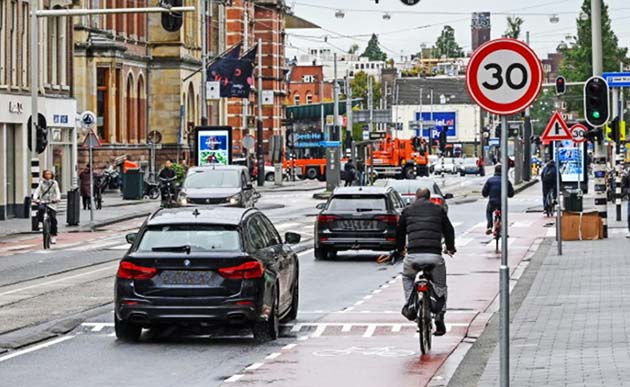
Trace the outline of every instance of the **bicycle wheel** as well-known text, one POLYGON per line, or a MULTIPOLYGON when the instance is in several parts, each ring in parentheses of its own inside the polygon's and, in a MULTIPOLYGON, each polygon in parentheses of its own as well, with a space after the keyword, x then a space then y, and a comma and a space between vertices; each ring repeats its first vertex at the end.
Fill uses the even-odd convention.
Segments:
POLYGON ((431 330, 430 313, 428 310, 428 294, 426 291, 419 300, 418 311, 417 326, 418 324, 419 341, 421 354, 426 354, 430 350, 431 346, 431 330))
POLYGON ((425 330, 426 343, 427 351, 431 351, 432 341, 432 314, 430 310, 430 299, 429 292, 424 292, 423 295, 424 299, 423 304, 423 315, 425 322, 424 326, 425 330))
POLYGON ((44 249, 49 249, 50 247, 51 241, 50 228, 50 220, 46 217, 42 223, 43 246, 44 249))

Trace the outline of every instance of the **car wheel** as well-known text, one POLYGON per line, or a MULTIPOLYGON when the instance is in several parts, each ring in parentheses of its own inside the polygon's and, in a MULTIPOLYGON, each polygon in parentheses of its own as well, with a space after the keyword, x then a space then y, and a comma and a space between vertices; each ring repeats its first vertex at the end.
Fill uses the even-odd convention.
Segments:
POLYGON ((333 260, 337 258, 337 251, 335 250, 329 250, 328 253, 328 259, 333 260))
POLYGON ((279 326, 278 307, 277 296, 274 290, 274 294, 272 308, 268 321, 257 321, 254 323, 253 330, 254 339, 259 342, 265 342, 277 339, 279 334, 279 326))
POLYGON ((308 168, 306 172, 306 176, 307 178, 312 180, 317 178, 319 174, 317 168, 308 168))
POLYGON ((115 316, 115 333, 117 338, 124 341, 131 342, 138 342, 140 338, 142 331, 141 327, 119 319, 115 316))
POLYGON ((290 311, 285 318, 284 321, 291 321, 297 319, 299 304, 299 270, 296 266, 296 271, 294 287, 293 289, 291 307, 290 311))
POLYGON ((267 174, 266 175, 266 181, 271 182, 273 182, 275 179, 275 173, 271 172, 267 174))
POLYGON ((314 251, 315 260, 326 260, 328 257, 328 250, 324 248, 315 248, 314 251))
POLYGON ((460 176, 464 177, 466 174, 465 172, 460 172, 460 176))
POLYGON ((411 180, 415 179, 415 172, 413 166, 408 166, 403 169, 402 178, 405 179, 411 180))

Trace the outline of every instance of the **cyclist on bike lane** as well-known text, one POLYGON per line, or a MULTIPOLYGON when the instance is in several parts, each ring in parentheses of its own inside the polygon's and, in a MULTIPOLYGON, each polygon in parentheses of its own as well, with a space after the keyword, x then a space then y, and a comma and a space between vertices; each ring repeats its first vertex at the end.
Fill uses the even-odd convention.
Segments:
MULTIPOLYGON (((51 239, 50 244, 56 244, 56 239, 58 232, 58 224, 56 216, 57 210, 56 203, 60 202, 61 196, 58 183, 54 179, 54 173, 50 170, 44 170, 42 179, 33 194, 33 201, 36 203, 42 202, 47 203, 48 208, 50 209, 49 213, 51 229, 50 230, 51 239)), ((44 214, 39 211, 37 215, 39 220, 42 220, 44 214)))
MULTIPOLYGON (((169 158, 165 162, 164 166, 157 176, 161 179, 166 180, 176 179, 176 171, 172 167, 172 162, 169 158)), ((162 201, 164 201, 166 197, 169 192, 167 192, 166 184, 162 181, 160 185, 161 187, 161 193, 162 201)), ((174 197, 175 194, 174 189, 174 183, 171 186, 171 193, 174 197)))
POLYGON ((543 194, 543 208, 546 210, 551 207, 551 203, 547 203, 547 197, 550 192, 552 192, 552 196, 554 200, 557 200, 558 189, 557 185, 556 176, 556 165, 554 160, 549 160, 546 164, 541 173, 542 188, 543 194))
MULTIPOLYGON (((485 234, 489 235, 492 234, 493 220, 493 214, 495 210, 501 210, 501 173, 502 169, 501 164, 496 164, 494 176, 493 176, 487 180, 482 189, 482 196, 485 198, 489 198, 486 210, 487 229, 485 234)), ((508 197, 511 198, 514 196, 514 190, 510 181, 508 179, 508 197)))
MULTIPOLYGON (((437 296, 444 299, 444 305, 441 313, 435 316, 436 329, 433 335, 442 337, 446 332, 444 317, 446 310, 447 284, 447 277, 445 261, 442 255, 442 240, 444 236, 446 247, 446 252, 452 256, 455 252, 455 236, 454 229, 444 209, 440 206, 430 201, 430 193, 428 189, 419 189, 416 193, 417 200, 403 211, 397 227, 397 250, 402 255, 407 247, 407 253, 403 262, 403 285, 405 296, 405 300, 409 300, 409 296, 413 290, 415 278, 419 266, 428 265, 434 265, 431 271, 432 285, 437 296)), ((406 306, 403 310, 404 316, 413 320, 414 316, 406 316, 406 306)))

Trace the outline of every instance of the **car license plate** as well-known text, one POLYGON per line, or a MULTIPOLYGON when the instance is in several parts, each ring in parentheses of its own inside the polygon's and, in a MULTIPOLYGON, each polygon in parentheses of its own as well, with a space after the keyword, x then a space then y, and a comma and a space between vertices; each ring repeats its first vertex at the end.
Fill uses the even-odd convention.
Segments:
POLYGON ((355 230, 373 230, 378 229, 376 221, 370 220, 343 220, 339 222, 339 227, 344 230, 354 231, 355 230))
POLYGON ((163 271, 160 276, 164 284, 171 285, 207 285, 211 283, 215 272, 209 271, 163 271))

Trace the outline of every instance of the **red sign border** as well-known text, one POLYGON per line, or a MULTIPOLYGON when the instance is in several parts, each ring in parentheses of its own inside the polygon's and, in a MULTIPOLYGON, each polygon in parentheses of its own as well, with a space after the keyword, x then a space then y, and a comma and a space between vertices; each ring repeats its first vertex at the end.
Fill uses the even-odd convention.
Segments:
POLYGON ((580 144, 586 142, 587 140, 587 138, 585 136, 583 140, 579 141, 574 138, 572 132, 575 127, 581 127, 583 128, 585 133, 587 133, 589 129, 584 125, 580 123, 577 123, 575 124, 569 128, 569 133, 571 134, 573 142, 577 143, 575 144, 580 144))
POLYGON ((542 89, 543 73, 542 63, 533 50, 527 45, 519 40, 508 38, 500 38, 488 42, 478 48, 473 54, 469 62, 466 74, 466 86, 471 97, 480 107, 489 112, 500 115, 511 115, 524 110, 534 102, 542 89), (515 51, 525 59, 529 66, 532 80, 529 88, 523 96, 518 100, 508 104, 500 104, 491 100, 484 95, 476 81, 473 82, 473 73, 475 81, 477 72, 482 61, 490 54, 497 50, 508 50, 515 51))
POLYGON ((562 116, 558 111, 555 111, 540 138, 546 144, 550 142, 557 141, 569 140, 573 140, 568 126, 562 116), (547 136, 551 130, 556 120, 558 120, 565 132, 567 136, 561 137, 547 138, 547 136))

